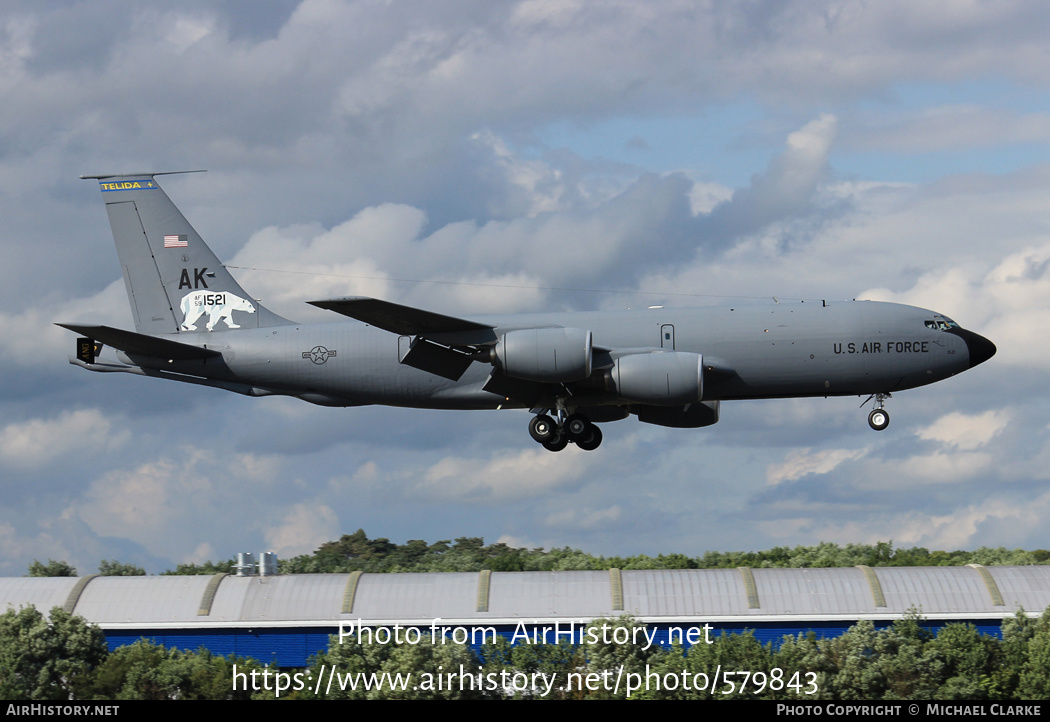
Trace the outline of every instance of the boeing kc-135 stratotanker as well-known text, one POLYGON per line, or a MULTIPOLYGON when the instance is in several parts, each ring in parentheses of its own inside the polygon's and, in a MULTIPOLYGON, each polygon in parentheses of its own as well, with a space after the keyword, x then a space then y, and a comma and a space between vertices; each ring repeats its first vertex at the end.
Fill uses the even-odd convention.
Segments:
POLYGON ((783 303, 748 307, 656 308, 633 311, 451 316, 362 296, 309 302, 353 320, 304 325, 279 316, 248 296, 158 185, 154 173, 81 176, 98 181, 109 218, 137 331, 133 332, 100 325, 58 324, 81 335, 72 363, 93 371, 121 372, 210 386, 251 396, 287 395, 325 406, 347 407, 373 404, 434 409, 531 409, 530 436, 549 450, 559 451, 571 442, 588 451, 598 447, 603 437, 597 424, 636 415, 642 423, 691 429, 717 423, 722 400, 864 395, 875 402, 867 420, 873 429, 884 430, 890 422, 884 403, 891 393, 940 381, 988 360, 997 351, 993 343, 941 314, 910 306, 869 301, 783 303), (117 350, 115 362, 97 357, 104 344, 117 350))

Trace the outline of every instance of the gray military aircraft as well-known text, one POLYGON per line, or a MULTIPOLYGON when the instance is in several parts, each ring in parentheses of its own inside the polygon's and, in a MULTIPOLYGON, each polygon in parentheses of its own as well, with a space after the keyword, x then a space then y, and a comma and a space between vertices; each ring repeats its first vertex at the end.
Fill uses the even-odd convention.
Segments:
POLYGON ((277 315, 249 297, 155 181, 157 173, 81 176, 98 181, 110 222, 137 332, 98 325, 58 324, 81 335, 72 363, 92 371, 129 373, 220 388, 250 396, 288 395, 319 405, 342 407, 376 404, 435 409, 531 409, 530 435, 547 449, 558 452, 570 442, 590 451, 603 441, 597 424, 636 415, 642 423, 692 429, 717 423, 722 400, 859 395, 875 401, 867 421, 874 430, 886 429, 890 419, 883 402, 891 393, 940 381, 989 359, 997 351, 992 342, 936 312, 903 305, 875 302, 802 302, 743 307, 661 308, 632 311, 453 317, 372 298, 351 297, 309 302, 354 320, 320 324, 300 324, 277 315), (98 358, 104 344, 116 349, 116 362, 98 358))

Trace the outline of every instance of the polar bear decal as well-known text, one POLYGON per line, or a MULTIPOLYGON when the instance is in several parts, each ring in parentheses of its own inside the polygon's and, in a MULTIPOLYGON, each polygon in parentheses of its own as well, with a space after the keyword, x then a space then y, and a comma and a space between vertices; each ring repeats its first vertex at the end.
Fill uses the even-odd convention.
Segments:
POLYGON ((216 292, 204 290, 198 290, 185 295, 181 302, 181 309, 184 315, 184 319, 181 328, 186 331, 197 331, 195 324, 202 315, 208 314, 209 319, 206 325, 207 331, 212 331, 217 323, 222 319, 230 329, 241 328, 232 320, 232 312, 237 311, 249 313, 255 313, 256 309, 252 303, 247 300, 228 292, 216 292))

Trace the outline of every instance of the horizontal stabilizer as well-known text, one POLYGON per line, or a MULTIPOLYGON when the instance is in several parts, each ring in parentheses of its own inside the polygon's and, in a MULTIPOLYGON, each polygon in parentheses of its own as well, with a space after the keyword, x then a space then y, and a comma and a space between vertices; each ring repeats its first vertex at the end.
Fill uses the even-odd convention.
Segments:
POLYGON ((309 302, 311 305, 336 312, 399 335, 419 335, 433 337, 438 335, 468 332, 488 332, 485 336, 491 336, 491 340, 495 340, 491 325, 453 317, 368 297, 348 297, 344 298, 309 302))
POLYGON ((219 351, 186 344, 170 340, 101 325, 93 326, 61 323, 57 325, 132 355, 147 356, 175 360, 191 360, 211 358, 222 355, 219 351))

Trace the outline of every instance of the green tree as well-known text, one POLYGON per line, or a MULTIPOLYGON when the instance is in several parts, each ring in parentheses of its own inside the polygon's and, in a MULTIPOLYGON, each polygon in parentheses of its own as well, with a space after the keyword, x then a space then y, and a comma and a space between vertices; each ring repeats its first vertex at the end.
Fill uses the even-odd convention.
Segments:
POLYGON ((99 574, 106 576, 145 576, 146 572, 143 568, 132 564, 119 562, 115 560, 102 560, 99 565, 99 574))
POLYGON ((818 642, 819 653, 812 669, 819 672, 821 695, 826 698, 849 700, 894 699, 933 699, 945 680, 945 661, 931 643, 933 635, 922 626, 922 617, 913 610, 884 630, 877 631, 870 620, 861 620, 842 636, 818 642))
POLYGON ((1023 664, 1019 670, 1019 681, 1016 693, 1020 699, 1045 700, 1050 698, 1050 607, 1033 624, 1023 664))
POLYGON ((176 569, 164 572, 165 575, 208 575, 231 572, 235 564, 234 559, 216 562, 208 561, 202 564, 190 563, 185 563, 177 565, 176 569))
POLYGON ((355 636, 341 642, 336 634, 329 637, 329 650, 315 656, 309 669, 310 679, 323 681, 318 695, 312 687, 294 696, 306 699, 481 699, 492 694, 474 680, 467 680, 459 675, 461 668, 468 674, 475 673, 480 663, 478 658, 468 646, 450 642, 433 644, 425 631, 417 644, 380 643, 366 634, 359 643, 355 636), (448 674, 456 676, 450 684, 448 674))
POLYGON ((782 640, 779 648, 772 653, 770 668, 782 670, 778 676, 778 691, 768 687, 763 697, 769 699, 832 699, 832 686, 829 680, 836 670, 823 646, 824 640, 819 640, 813 631, 793 637, 785 636, 782 640))
POLYGON ((974 626, 969 624, 951 623, 943 627, 931 643, 931 647, 944 662, 944 682, 933 698, 939 699, 980 700, 988 699, 994 663, 995 640, 980 634, 974 626))
POLYGON ((506 672, 513 688, 509 696, 520 699, 559 700, 584 698, 588 693, 575 686, 571 691, 566 689, 569 672, 579 672, 587 668, 587 658, 583 646, 574 644, 563 636, 556 642, 541 644, 519 643, 512 646, 506 637, 499 636, 494 643, 486 643, 481 650, 481 665, 487 674, 498 674, 506 672), (531 689, 531 682, 535 680, 556 680, 550 689, 531 689), (532 676, 543 674, 542 678, 532 676))
POLYGON ((140 699, 153 700, 209 700, 248 699, 253 696, 253 690, 233 685, 235 664, 238 674, 250 675, 253 670, 262 672, 263 668, 256 660, 218 656, 203 648, 194 652, 165 647, 141 638, 136 643, 118 648, 97 668, 93 683, 86 693, 90 698, 124 700, 140 699))
POLYGON ((77 569, 65 561, 58 561, 50 559, 46 565, 35 559, 28 567, 28 576, 33 577, 77 577, 77 569))
POLYGON ((9 610, 0 616, 0 698, 15 700, 66 700, 82 697, 84 691, 91 683, 94 668, 104 660, 107 654, 107 648, 103 634, 98 627, 87 623, 83 618, 72 615, 57 607, 52 609, 48 618, 31 606, 16 611, 9 610))
MULTIPOLYGON (((602 675, 603 680, 616 680, 618 675, 639 675, 644 679, 646 672, 645 666, 660 648, 655 644, 649 645, 645 635, 646 625, 637 621, 630 615, 623 615, 614 619, 604 618, 594 619, 587 627, 584 649, 587 660, 586 673, 602 675)), ((599 688, 589 692, 588 697, 594 699, 627 699, 626 685, 611 685, 603 681, 599 688)))
POLYGON ((657 673, 646 690, 634 696, 657 699, 756 699, 765 697, 771 664, 771 651, 769 645, 762 645, 754 636, 750 629, 741 634, 731 634, 716 636, 709 645, 704 640, 692 645, 686 653, 678 645, 656 655, 652 662, 652 669, 657 673), (745 675, 738 675, 738 670, 752 673, 745 685, 745 675), (758 693, 760 679, 762 683, 763 691, 758 693), (731 674, 718 676, 720 670, 731 674))
POLYGON ((1028 646, 1035 633, 1035 620, 1029 618, 1023 609, 1019 609, 1014 615, 1003 620, 1001 627, 1002 640, 995 646, 995 659, 989 685, 989 696, 993 699, 1012 699, 1016 697, 1021 674, 1026 662, 1029 651, 1028 646))

